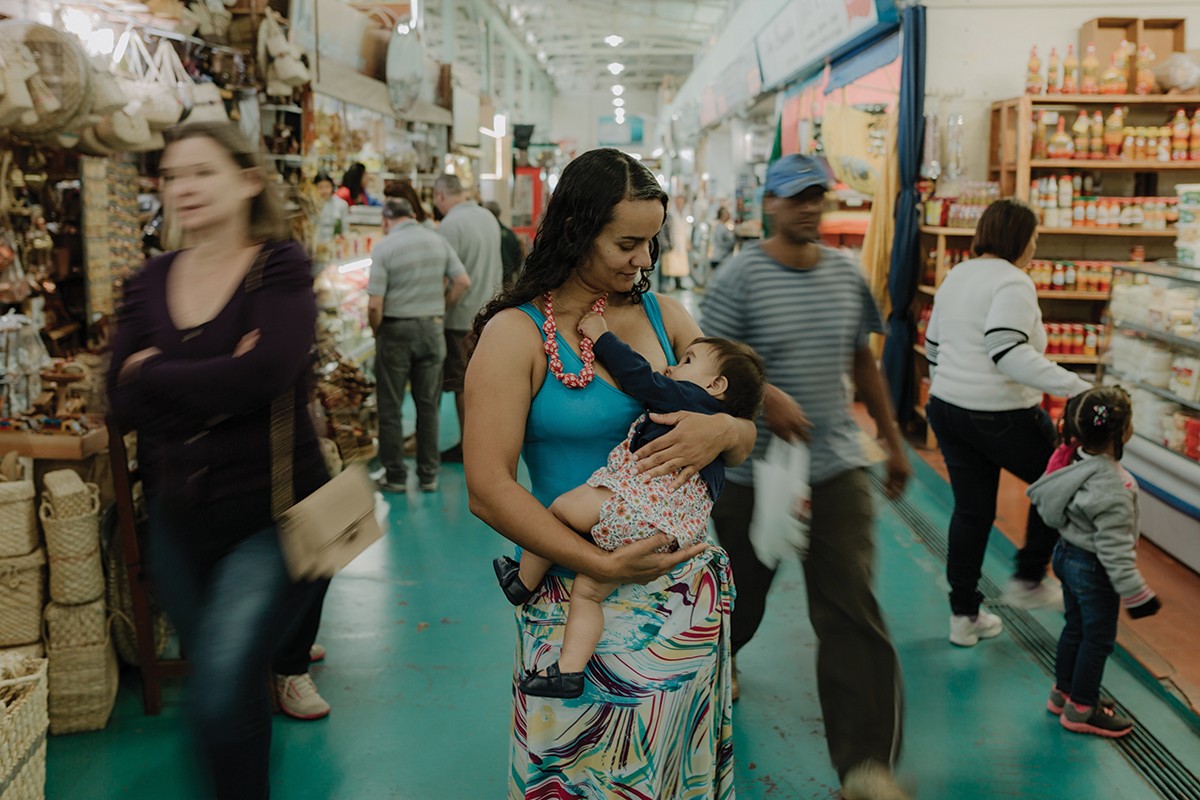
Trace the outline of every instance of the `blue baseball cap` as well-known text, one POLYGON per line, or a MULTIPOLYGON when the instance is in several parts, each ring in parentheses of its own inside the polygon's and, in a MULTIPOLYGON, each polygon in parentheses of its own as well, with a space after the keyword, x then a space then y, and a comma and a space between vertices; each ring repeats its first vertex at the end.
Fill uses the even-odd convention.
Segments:
POLYGON ((828 187, 831 183, 822 165, 814 158, 796 154, 792 154, 783 157, 769 166, 766 176, 764 190, 768 194, 784 198, 793 197, 814 186, 828 187))

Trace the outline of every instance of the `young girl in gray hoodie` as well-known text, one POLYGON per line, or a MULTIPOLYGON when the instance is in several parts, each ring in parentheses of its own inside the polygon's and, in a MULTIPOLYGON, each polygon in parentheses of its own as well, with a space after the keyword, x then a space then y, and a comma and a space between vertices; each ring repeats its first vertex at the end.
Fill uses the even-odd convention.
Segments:
POLYGON ((1057 644, 1056 681, 1046 706, 1067 730, 1113 738, 1125 736, 1133 729, 1132 721, 1115 713, 1111 704, 1099 702, 1100 686, 1106 659, 1114 648, 1120 606, 1124 606, 1133 619, 1156 614, 1161 605, 1136 566, 1136 545, 1138 537, 1138 487, 1134 477, 1119 464, 1124 446, 1133 433, 1130 396, 1121 387, 1097 386, 1068 400, 1062 421, 1064 443, 1051 460, 1047 473, 1026 491, 1044 521, 1062 533, 1053 555, 1053 567, 1063 586, 1066 624, 1057 644))

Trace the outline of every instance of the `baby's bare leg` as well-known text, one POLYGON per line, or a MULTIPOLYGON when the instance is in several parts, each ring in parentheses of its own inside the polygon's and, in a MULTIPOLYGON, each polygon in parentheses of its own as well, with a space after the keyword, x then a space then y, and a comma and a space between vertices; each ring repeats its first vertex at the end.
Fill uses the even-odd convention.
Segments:
POLYGON ((575 579, 572 590, 569 610, 559 662, 559 670, 564 673, 583 671, 602 637, 604 626, 602 603, 619 585, 598 582, 580 573, 575 579))
POLYGON ((559 496, 551 505, 549 510, 562 522, 580 534, 588 534, 599 521, 601 506, 614 494, 610 489, 598 488, 584 484, 559 496))
MULTIPOLYGON (((563 523, 580 533, 588 534, 598 521, 600 507, 613 493, 606 489, 596 489, 585 484, 561 495, 552 503, 549 510, 563 523)), ((523 585, 532 590, 539 585, 553 564, 549 560, 528 551, 523 551, 521 559, 519 576, 523 585)))

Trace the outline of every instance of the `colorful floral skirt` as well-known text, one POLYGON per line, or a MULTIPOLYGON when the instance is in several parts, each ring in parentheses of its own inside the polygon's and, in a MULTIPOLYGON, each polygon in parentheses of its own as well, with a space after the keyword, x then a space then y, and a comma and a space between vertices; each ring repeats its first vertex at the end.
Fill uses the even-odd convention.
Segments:
POLYGON ((543 669, 558 660, 573 578, 549 574, 533 599, 517 610, 518 643, 514 676, 514 728, 510 764, 508 800, 556 800, 575 797, 590 800, 730 800, 734 799, 729 617, 735 593, 726 553, 715 547, 648 585, 624 584, 604 602, 605 632, 587 668, 584 695, 574 700, 528 697, 517 688, 517 680, 528 672, 543 669))
POLYGON ((609 551, 664 531, 674 539, 680 549, 704 541, 713 503, 706 483, 697 473, 685 485, 671 492, 676 475, 668 475, 648 480, 637 472, 636 462, 631 453, 632 440, 644 414, 632 424, 625 440, 610 452, 606 465, 595 471, 587 482, 589 486, 608 489, 614 493, 601 507, 598 524, 591 530, 592 538, 599 547, 609 551))

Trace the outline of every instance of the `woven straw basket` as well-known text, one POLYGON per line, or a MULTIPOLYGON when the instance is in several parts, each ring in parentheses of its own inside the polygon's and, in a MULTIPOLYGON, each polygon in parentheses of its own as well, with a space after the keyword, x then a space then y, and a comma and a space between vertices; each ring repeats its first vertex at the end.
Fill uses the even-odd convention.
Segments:
POLYGON ((114 705, 118 687, 119 670, 116 654, 107 635, 101 644, 81 647, 53 648, 48 649, 49 669, 49 716, 50 734, 57 735, 104 729, 114 705))
POLYGON ((47 663, 44 659, 4 657, 0 661, 0 763, 0 800, 42 800, 45 796, 46 760, 46 735, 48 723, 47 696, 47 663))
MULTIPOLYGON (((140 661, 133 618, 133 603, 115 508, 111 506, 106 510, 103 522, 107 604, 113 615, 110 622, 114 642, 121 661, 132 666, 138 666, 140 661)), ((159 607, 155 597, 151 594, 148 598, 150 604, 156 657, 161 657, 166 650, 171 637, 171 628, 165 613, 159 607)))
POLYGON ((32 481, 0 482, 0 558, 7 558, 29 554, 38 547, 37 517, 34 505, 34 487, 32 481))
POLYGON ((104 597, 91 603, 71 606, 50 602, 46 608, 44 616, 46 624, 47 642, 51 650, 99 645, 103 643, 107 637, 107 609, 104 597))
POLYGON ((29 555, 0 559, 0 647, 22 645, 41 640, 41 615, 44 604, 45 586, 44 566, 46 559, 44 550, 38 549, 29 555))
POLYGON ((65 519, 85 515, 93 512, 92 503, 92 484, 85 484, 74 470, 66 469, 46 473, 43 479, 43 500, 49 500, 55 519, 65 519))
POLYGON ((43 498, 40 515, 46 538, 50 567, 50 595, 55 602, 66 605, 82 605, 99 599, 104 593, 104 579, 100 551, 99 524, 99 489, 93 484, 89 484, 90 500, 90 511, 82 515, 59 519, 47 499, 43 498))
POLYGON ((5 648, 0 648, 0 662, 4 659, 17 657, 24 658, 45 658, 45 648, 42 640, 28 644, 5 648))

